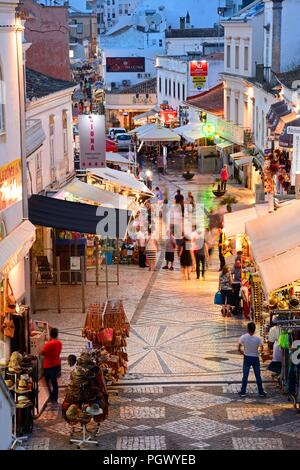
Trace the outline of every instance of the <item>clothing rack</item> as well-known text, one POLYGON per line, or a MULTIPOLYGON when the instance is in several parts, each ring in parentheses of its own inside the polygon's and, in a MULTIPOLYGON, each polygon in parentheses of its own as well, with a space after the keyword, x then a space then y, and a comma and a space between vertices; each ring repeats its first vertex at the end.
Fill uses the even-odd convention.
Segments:
MULTIPOLYGON (((288 395, 289 401, 292 401, 294 407, 297 411, 297 413, 300 413, 300 365, 296 365, 291 361, 291 357, 290 348, 288 349, 282 349, 282 367, 281 372, 279 378, 279 383, 281 387, 288 395)), ((300 319, 291 319, 287 320, 279 320, 273 323, 279 327, 280 331, 285 331, 289 333, 300 330, 300 319)))

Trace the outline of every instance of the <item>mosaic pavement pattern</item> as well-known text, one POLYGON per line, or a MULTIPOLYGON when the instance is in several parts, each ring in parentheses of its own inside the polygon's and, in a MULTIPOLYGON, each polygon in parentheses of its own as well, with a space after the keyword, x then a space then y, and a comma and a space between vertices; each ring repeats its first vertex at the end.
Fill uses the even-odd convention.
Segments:
MULTIPOLYGON (((279 395, 276 387, 270 385, 267 389, 271 398, 261 399, 253 393, 253 401, 248 403, 230 391, 224 392, 222 385, 173 386, 167 385, 162 387, 142 386, 114 388, 114 397, 111 401, 109 419, 101 425, 97 438, 99 447, 88 446, 84 449, 115 450, 215 450, 221 449, 236 450, 263 450, 300 449, 300 430, 299 417, 291 405, 283 409, 281 405, 284 400, 281 396, 281 403, 276 403, 271 399, 279 395), (146 404, 140 401, 141 397, 147 399, 146 404)), ((24 444, 26 448, 34 450, 76 449, 76 446, 69 444, 70 426, 62 419, 60 411, 52 411, 49 404, 46 412, 49 419, 40 418, 36 421, 32 437, 24 444)), ((96 431, 96 425, 90 424, 87 429, 92 433, 96 431)))
MULTIPOLYGON (((212 449, 245 450, 252 449, 263 450, 300 449, 300 430, 299 417, 291 405, 275 386, 267 384, 268 398, 263 400, 257 396, 257 390, 253 382, 249 384, 247 398, 241 399, 236 395, 240 388, 242 360, 237 351, 238 338, 245 332, 246 323, 236 318, 222 318, 219 307, 212 305, 217 285, 219 260, 215 259, 205 281, 193 279, 187 282, 182 279, 177 260, 174 272, 162 271, 152 273, 142 272, 137 267, 126 267, 126 276, 116 292, 123 299, 132 325, 132 332, 128 342, 129 370, 124 382, 111 390, 109 419, 101 425, 97 438, 100 450, 208 450, 212 449)), ((26 444, 28 449, 77 449, 69 443, 70 427, 62 418, 60 412, 48 406, 45 413, 36 421, 33 434, 26 444)), ((49 322, 59 328, 64 345, 62 378, 60 383, 63 388, 68 382, 70 370, 66 364, 67 354, 78 354, 86 344, 80 334, 85 316, 81 314, 65 315, 49 314, 49 322)), ((178 177, 174 179, 170 195, 179 186, 178 177)), ((96 433, 96 425, 88 425, 88 431, 96 433)), ((47 319, 45 313, 40 313, 36 318, 47 319)), ((60 389, 60 402, 64 394, 64 388, 60 389)), ((196 189, 186 185, 184 191, 196 189)), ((271 377, 265 373, 265 380, 271 377)), ((249 202, 245 196, 243 203, 249 202)), ((255 378, 250 374, 250 381, 255 378)))

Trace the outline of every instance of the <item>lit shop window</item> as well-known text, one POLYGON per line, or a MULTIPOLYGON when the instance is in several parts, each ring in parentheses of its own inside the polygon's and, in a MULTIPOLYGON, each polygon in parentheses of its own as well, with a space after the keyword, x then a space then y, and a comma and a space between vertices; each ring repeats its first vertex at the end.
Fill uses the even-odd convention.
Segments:
POLYGON ((4 132, 5 130, 5 124, 4 113, 5 109, 4 105, 5 99, 4 94, 4 83, 2 73, 1 64, 0 67, 0 132, 4 132))

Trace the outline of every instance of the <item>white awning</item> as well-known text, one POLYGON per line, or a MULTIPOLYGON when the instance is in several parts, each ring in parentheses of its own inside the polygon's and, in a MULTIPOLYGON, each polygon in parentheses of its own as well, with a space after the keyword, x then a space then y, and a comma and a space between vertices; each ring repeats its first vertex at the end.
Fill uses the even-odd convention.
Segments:
POLYGON ((244 156, 244 157, 237 159, 234 160, 235 164, 239 166, 243 166, 243 165, 251 163, 253 160, 253 156, 244 156))
POLYGON ((154 117, 160 113, 160 109, 156 108, 154 108, 150 110, 138 115, 134 116, 133 120, 134 122, 151 117, 154 117))
POLYGON ((172 130, 167 128, 155 126, 152 127, 154 128, 147 130, 148 131, 142 133, 138 133, 138 137, 140 141, 141 140, 145 142, 159 142, 176 141, 180 141, 180 136, 175 132, 172 130))
POLYGON ((233 143, 228 141, 224 141, 224 142, 217 143, 216 145, 216 149, 218 150, 222 150, 226 148, 231 147, 234 145, 233 143))
POLYGON ((154 124, 145 124, 145 125, 135 128, 132 130, 127 133, 131 135, 141 133, 154 127, 154 124))
POLYGON ((119 185, 119 186, 131 189, 140 193, 144 193, 153 196, 153 194, 145 184, 139 181, 131 174, 116 170, 108 168, 97 168, 95 169, 88 169, 87 172, 97 177, 102 179, 119 185))
POLYGON ((264 289, 267 294, 300 279, 300 201, 297 200, 287 206, 282 208, 276 212, 266 215, 246 223, 246 233, 249 238, 252 253, 261 273, 264 289))
POLYGON ((246 223, 268 213, 268 204, 258 204, 255 206, 250 208, 237 211, 230 213, 224 213, 224 228, 225 234, 228 238, 233 237, 240 235, 245 234, 246 228, 246 223))
POLYGON ((239 152, 230 154, 230 155, 234 160, 237 159, 241 158, 246 156, 244 152, 245 151, 241 151, 239 152))
POLYGON ((122 155, 118 153, 110 152, 106 152, 106 161, 114 163, 124 164, 126 165, 130 165, 130 161, 125 157, 122 155))
POLYGON ((29 251, 35 240, 35 227, 29 220, 25 220, 14 230, 10 234, 0 241, 0 279, 2 279, 21 261, 23 257, 27 255, 29 251))
POLYGON ((300 246, 287 252, 260 263, 259 264, 259 270, 265 292, 267 296, 274 291, 284 287, 300 279, 300 246))
POLYGON ((69 193, 74 196, 83 200, 88 200, 98 204, 99 205, 106 207, 128 210, 131 203, 132 203, 132 199, 97 187, 94 185, 83 182, 75 178, 71 183, 64 187, 62 191, 58 194, 56 198, 64 198, 69 193))
POLYGON ((193 143, 197 140, 205 136, 202 132, 202 125, 199 121, 198 123, 193 122, 195 123, 190 123, 186 125, 178 127, 173 129, 174 132, 182 137, 189 142, 193 143))

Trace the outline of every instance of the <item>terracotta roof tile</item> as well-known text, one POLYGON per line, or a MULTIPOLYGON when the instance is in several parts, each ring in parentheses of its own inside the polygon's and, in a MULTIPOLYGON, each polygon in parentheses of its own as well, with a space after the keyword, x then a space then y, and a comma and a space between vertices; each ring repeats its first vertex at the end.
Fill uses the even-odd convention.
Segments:
POLYGON ((156 78, 152 78, 152 79, 144 81, 134 85, 127 87, 111 91, 110 94, 156 94, 157 90, 157 80, 156 78))
POLYGON ((34 98, 38 99, 63 90, 70 88, 74 88, 78 85, 74 82, 57 79, 54 78, 33 70, 26 67, 26 95, 27 99, 31 100, 34 98))
POLYGON ((186 103, 190 105, 205 111, 209 112, 218 116, 224 116, 224 93, 223 82, 208 90, 203 92, 196 96, 188 97, 186 103))

